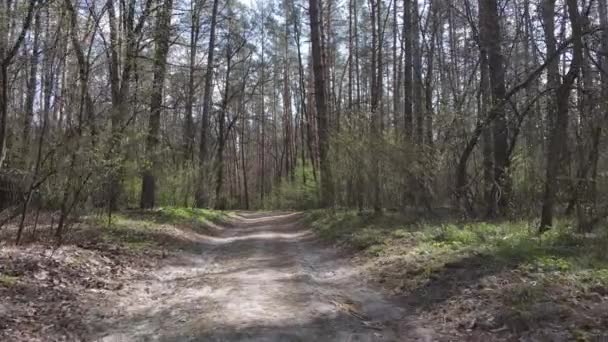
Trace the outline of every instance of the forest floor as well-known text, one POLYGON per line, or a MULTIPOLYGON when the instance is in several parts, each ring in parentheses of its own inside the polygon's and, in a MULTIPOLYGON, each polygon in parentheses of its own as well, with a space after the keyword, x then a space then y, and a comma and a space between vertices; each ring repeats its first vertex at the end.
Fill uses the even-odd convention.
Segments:
POLYGON ((406 218, 388 213, 382 216, 360 215, 353 212, 314 211, 306 213, 284 212, 238 212, 221 214, 213 211, 168 208, 152 212, 128 212, 115 216, 110 224, 99 218, 86 218, 74 226, 63 246, 54 249, 49 230, 42 225, 33 240, 16 248, 6 238, 14 234, 9 227, 2 232, 0 241, 0 341, 418 341, 474 341, 503 340, 540 341, 593 340, 608 336, 608 261, 604 238, 594 237, 594 244, 557 229, 538 242, 519 224, 449 224, 409 222, 406 218))
POLYGON ((2 245, 0 295, 0 340, 17 340, 180 341, 369 341, 430 340, 432 331, 419 327, 414 319, 409 319, 405 308, 382 294, 381 290, 367 284, 358 267, 351 263, 347 254, 324 243, 303 223, 304 214, 291 212, 240 212, 209 218, 214 212, 174 209, 145 214, 135 213, 117 216, 111 226, 99 226, 94 235, 91 221, 72 232, 70 241, 56 251, 40 243, 18 248, 2 245))
POLYGON ((433 339, 447 341, 608 341, 608 232, 603 225, 593 234, 577 234, 568 221, 562 221, 548 233, 538 236, 534 222, 459 222, 453 219, 430 218, 425 220, 419 215, 357 213, 353 211, 320 211, 307 212, 306 222, 322 238, 350 251, 354 256, 352 262, 359 267, 370 283, 378 284, 406 307, 408 316, 417 318, 419 326, 433 331, 433 339))

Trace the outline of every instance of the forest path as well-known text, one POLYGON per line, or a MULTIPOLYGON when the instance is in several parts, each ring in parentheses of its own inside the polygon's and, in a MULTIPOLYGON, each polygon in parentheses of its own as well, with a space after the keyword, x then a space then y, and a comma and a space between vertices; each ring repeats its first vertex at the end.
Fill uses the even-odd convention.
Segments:
POLYGON ((388 300, 379 292, 367 285, 359 277, 359 271, 334 249, 322 246, 311 231, 301 223, 302 214, 287 212, 242 212, 237 214, 233 224, 220 227, 218 236, 208 237, 201 242, 201 253, 170 262, 140 280, 134 281, 107 303, 100 306, 97 321, 91 324, 96 332, 94 339, 102 341, 382 341, 429 340, 427 333, 403 322, 406 310, 388 300))

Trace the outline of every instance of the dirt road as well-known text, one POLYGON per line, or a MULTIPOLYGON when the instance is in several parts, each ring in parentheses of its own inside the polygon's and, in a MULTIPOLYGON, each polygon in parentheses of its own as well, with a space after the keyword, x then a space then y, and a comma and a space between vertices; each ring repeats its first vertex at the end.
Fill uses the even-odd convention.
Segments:
POLYGON ((100 304, 93 327, 93 338, 102 341, 382 341, 429 340, 427 334, 414 328, 404 329, 406 310, 391 302, 362 281, 358 270, 331 248, 323 247, 302 223, 300 213, 238 213, 233 224, 218 228, 215 236, 201 237, 200 253, 173 260, 144 278, 133 282, 108 302, 100 304))

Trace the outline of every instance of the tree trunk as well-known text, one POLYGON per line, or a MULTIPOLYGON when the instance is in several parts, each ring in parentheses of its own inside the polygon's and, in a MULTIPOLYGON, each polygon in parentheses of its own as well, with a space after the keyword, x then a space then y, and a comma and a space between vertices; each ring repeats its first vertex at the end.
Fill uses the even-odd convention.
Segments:
POLYGON ((565 154, 565 146, 567 139, 569 116, 568 118, 569 103, 572 87, 579 74, 582 63, 583 56, 582 29, 576 0, 567 0, 567 6, 569 18, 571 25, 573 47, 570 68, 556 91, 556 111, 555 124, 551 132, 550 143, 547 156, 546 177, 540 226, 539 230, 541 233, 547 230, 552 226, 558 185, 558 181, 557 177, 564 160, 565 154))
POLYGON ((398 40, 397 35, 398 31, 397 8, 397 1, 393 1, 393 9, 392 26, 393 34, 392 38, 393 42, 392 51, 392 72, 393 76, 392 81, 392 92, 393 106, 392 110, 393 120, 393 125, 396 129, 400 120, 398 119, 400 111, 400 103, 401 97, 399 96, 400 86, 400 72, 401 72, 398 68, 398 56, 397 52, 398 48, 398 40))
POLYGON ((108 206, 109 214, 117 208, 122 189, 123 166, 121 148, 125 126, 125 119, 130 109, 129 104, 131 93, 131 82, 132 74, 135 68, 135 60, 138 49, 139 37, 149 14, 152 0, 146 0, 143 11, 136 24, 135 19, 136 12, 134 2, 130 3, 126 8, 121 7, 125 12, 118 19, 115 12, 114 0, 108 0, 107 8, 110 39, 110 63, 108 63, 112 104, 111 111, 111 128, 109 146, 105 158, 110 161, 110 167, 107 186, 108 206), (125 42, 123 47, 122 40, 119 35, 123 30, 125 42), (120 19, 124 19, 120 23, 116 21, 120 19))
POLYGON ((496 111, 492 128, 493 132, 494 146, 494 172, 493 199, 488 205, 488 212, 491 217, 505 214, 508 202, 509 184, 506 167, 508 163, 508 139, 507 120, 504 106, 498 104, 503 103, 506 95, 505 76, 501 46, 500 18, 498 14, 498 8, 496 0, 479 0, 479 31, 481 50, 488 56, 489 77, 493 103, 492 110, 496 111))
POLYGON ((40 27, 40 15, 38 10, 35 16, 34 22, 33 43, 31 51, 29 78, 27 84, 26 111, 24 121, 22 140, 22 156, 24 163, 23 167, 27 168, 28 164, 30 140, 30 133, 34 115, 34 102, 37 91, 38 58, 40 27))
POLYGON ((7 152, 8 119, 9 85, 8 75, 9 67, 12 63, 24 40, 27 32, 32 21, 36 0, 29 0, 26 16, 23 21, 22 26, 14 43, 10 46, 8 39, 10 35, 11 31, 10 23, 12 22, 11 14, 10 1, 5 1, 0 4, 0 171, 3 167, 7 152))
POLYGON ((319 140, 319 148, 321 179, 320 203, 322 207, 329 207, 333 205, 334 191, 333 193, 332 172, 328 153, 329 145, 328 118, 329 114, 327 109, 326 94, 325 72, 322 60, 320 25, 321 25, 319 13, 320 4, 320 0, 309 0, 309 12, 310 20, 313 67, 314 73, 315 95, 316 109, 319 140))
MULTIPOLYGON (((492 130, 488 129, 484 129, 481 135, 481 139, 483 159, 483 199, 486 204, 493 203, 492 191, 494 183, 494 181, 493 139, 492 130)), ((481 79, 480 84, 480 100, 479 120, 482 121, 489 115, 488 111, 492 106, 492 99, 490 93, 489 68, 486 54, 483 51, 480 55, 480 75, 481 79)), ((488 210, 495 208, 488 205, 486 208, 486 216, 490 217, 494 214, 488 210)))
MULTIPOLYGON (((285 157, 285 175, 291 177, 289 178, 292 182, 294 180, 294 176, 293 172, 295 168, 292 162, 294 159, 292 148, 292 110, 290 84, 290 74, 289 51, 289 22, 286 20, 284 29, 285 33, 283 40, 284 55, 283 58, 283 89, 282 93, 283 107, 284 143, 285 157)), ((285 13, 285 18, 289 18, 289 7, 287 1, 284 1, 285 13)))
POLYGON ((414 36, 415 32, 412 23, 412 0, 404 0, 404 11, 403 30, 405 54, 405 60, 403 81, 404 85, 404 95, 403 99, 404 103, 404 136, 410 141, 414 141, 413 136, 412 97, 413 97, 412 86, 412 76, 413 52, 412 54, 414 36))
POLYGON ((212 99, 212 91, 214 63, 215 38, 215 33, 218 10, 218 4, 219 0, 213 0, 210 28, 210 35, 208 47, 208 52, 205 78, 204 91, 201 126, 201 134, 199 154, 199 177, 195 197, 195 203, 196 207, 201 208, 208 205, 208 192, 206 188, 207 176, 207 171, 206 173, 208 154, 208 141, 210 117, 210 111, 212 99))
POLYGON ((154 172, 159 168, 158 155, 158 147, 160 135, 160 122, 163 99, 163 91, 166 69, 166 61, 169 48, 169 43, 171 26, 172 0, 164 0, 162 9, 158 12, 155 36, 156 43, 153 70, 154 70, 152 88, 150 102, 150 113, 148 131, 146 142, 146 150, 147 158, 144 168, 142 178, 142 187, 140 205, 142 209, 149 209, 155 207, 155 199, 156 185, 154 172))
MULTIPOLYGON (((549 98, 547 102, 547 135, 551 135, 556 117, 556 101, 555 103, 557 89, 560 85, 559 64, 561 59, 557 58, 549 64, 547 70, 547 87, 549 88, 550 94, 553 94, 553 99, 549 98)), ((555 33, 555 14, 556 0, 543 0, 541 7, 541 12, 544 31, 544 35, 547 55, 551 55, 555 53, 557 48, 555 33)))
POLYGON ((413 0, 413 6, 411 15, 412 21, 411 29, 412 33, 412 47, 411 51, 412 57, 413 78, 412 82, 413 86, 413 91, 412 98, 414 115, 416 119, 415 124, 416 129, 415 138, 416 143, 420 146, 424 143, 424 127, 425 115, 423 107, 422 92, 422 54, 419 34, 420 28, 420 16, 418 8, 418 0, 413 0))
POLYGON ((429 41, 429 49, 427 59, 427 70, 425 84, 425 134, 426 142, 429 146, 433 146, 433 88, 434 66, 435 50, 436 44, 435 40, 438 28, 438 16, 439 10, 438 5, 435 1, 431 0, 430 5, 430 14, 429 14, 431 22, 431 35, 429 41))
POLYGON ((198 49, 197 46, 199 40, 200 30, 200 14, 202 5, 200 0, 191 0, 191 19, 190 42, 189 67, 187 96, 186 97, 184 143, 184 153, 185 161, 192 160, 194 159, 193 152, 195 140, 195 132, 193 114, 193 108, 195 100, 195 93, 197 89, 195 82, 196 61, 198 49))
MULTIPOLYGON (((226 73, 224 81, 224 87, 221 105, 218 115, 218 140, 216 162, 215 166, 216 176, 215 199, 214 209, 219 210, 226 210, 226 200, 223 191, 225 174, 225 155, 224 157, 226 142, 228 134, 226 127, 226 115, 230 93, 230 80, 232 68, 232 59, 233 55, 232 46, 233 42, 231 37, 232 24, 229 20, 228 25, 228 33, 226 39, 226 45, 225 49, 226 55, 226 73)), ((230 0, 228 0, 226 7, 228 7, 228 18, 233 18, 233 12, 231 7, 230 0)))

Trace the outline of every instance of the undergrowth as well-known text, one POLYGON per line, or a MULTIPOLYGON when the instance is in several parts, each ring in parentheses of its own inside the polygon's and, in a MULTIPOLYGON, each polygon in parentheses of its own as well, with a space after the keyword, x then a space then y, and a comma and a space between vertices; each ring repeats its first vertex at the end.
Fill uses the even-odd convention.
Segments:
POLYGON ((262 205, 264 209, 285 209, 306 210, 318 207, 318 199, 316 175, 315 175, 311 165, 307 165, 303 166, 299 163, 293 172, 292 181, 283 181, 276 186, 262 205))
POLYGON ((151 211, 129 211, 113 214, 110 221, 107 217, 99 217, 91 218, 88 226, 97 227, 101 241, 125 248, 134 251, 151 250, 161 246, 174 245, 184 247, 190 247, 180 230, 185 228, 197 233, 205 233, 210 224, 223 222, 229 219, 231 213, 205 209, 174 207, 167 207, 151 211))
POLYGON ((417 269, 417 285, 428 280, 429 276, 452 263, 464 262, 473 256, 482 261, 475 267, 498 269, 516 269, 542 279, 557 279, 572 285, 582 291, 595 286, 608 286, 608 235, 605 231, 599 231, 592 235, 578 234, 568 220, 563 220, 550 231, 542 235, 538 235, 534 224, 525 221, 517 222, 415 222, 397 213, 386 213, 382 215, 362 214, 355 211, 338 211, 318 210, 307 213, 307 220, 320 237, 361 251, 371 258, 394 260, 398 259, 409 267, 417 269))

